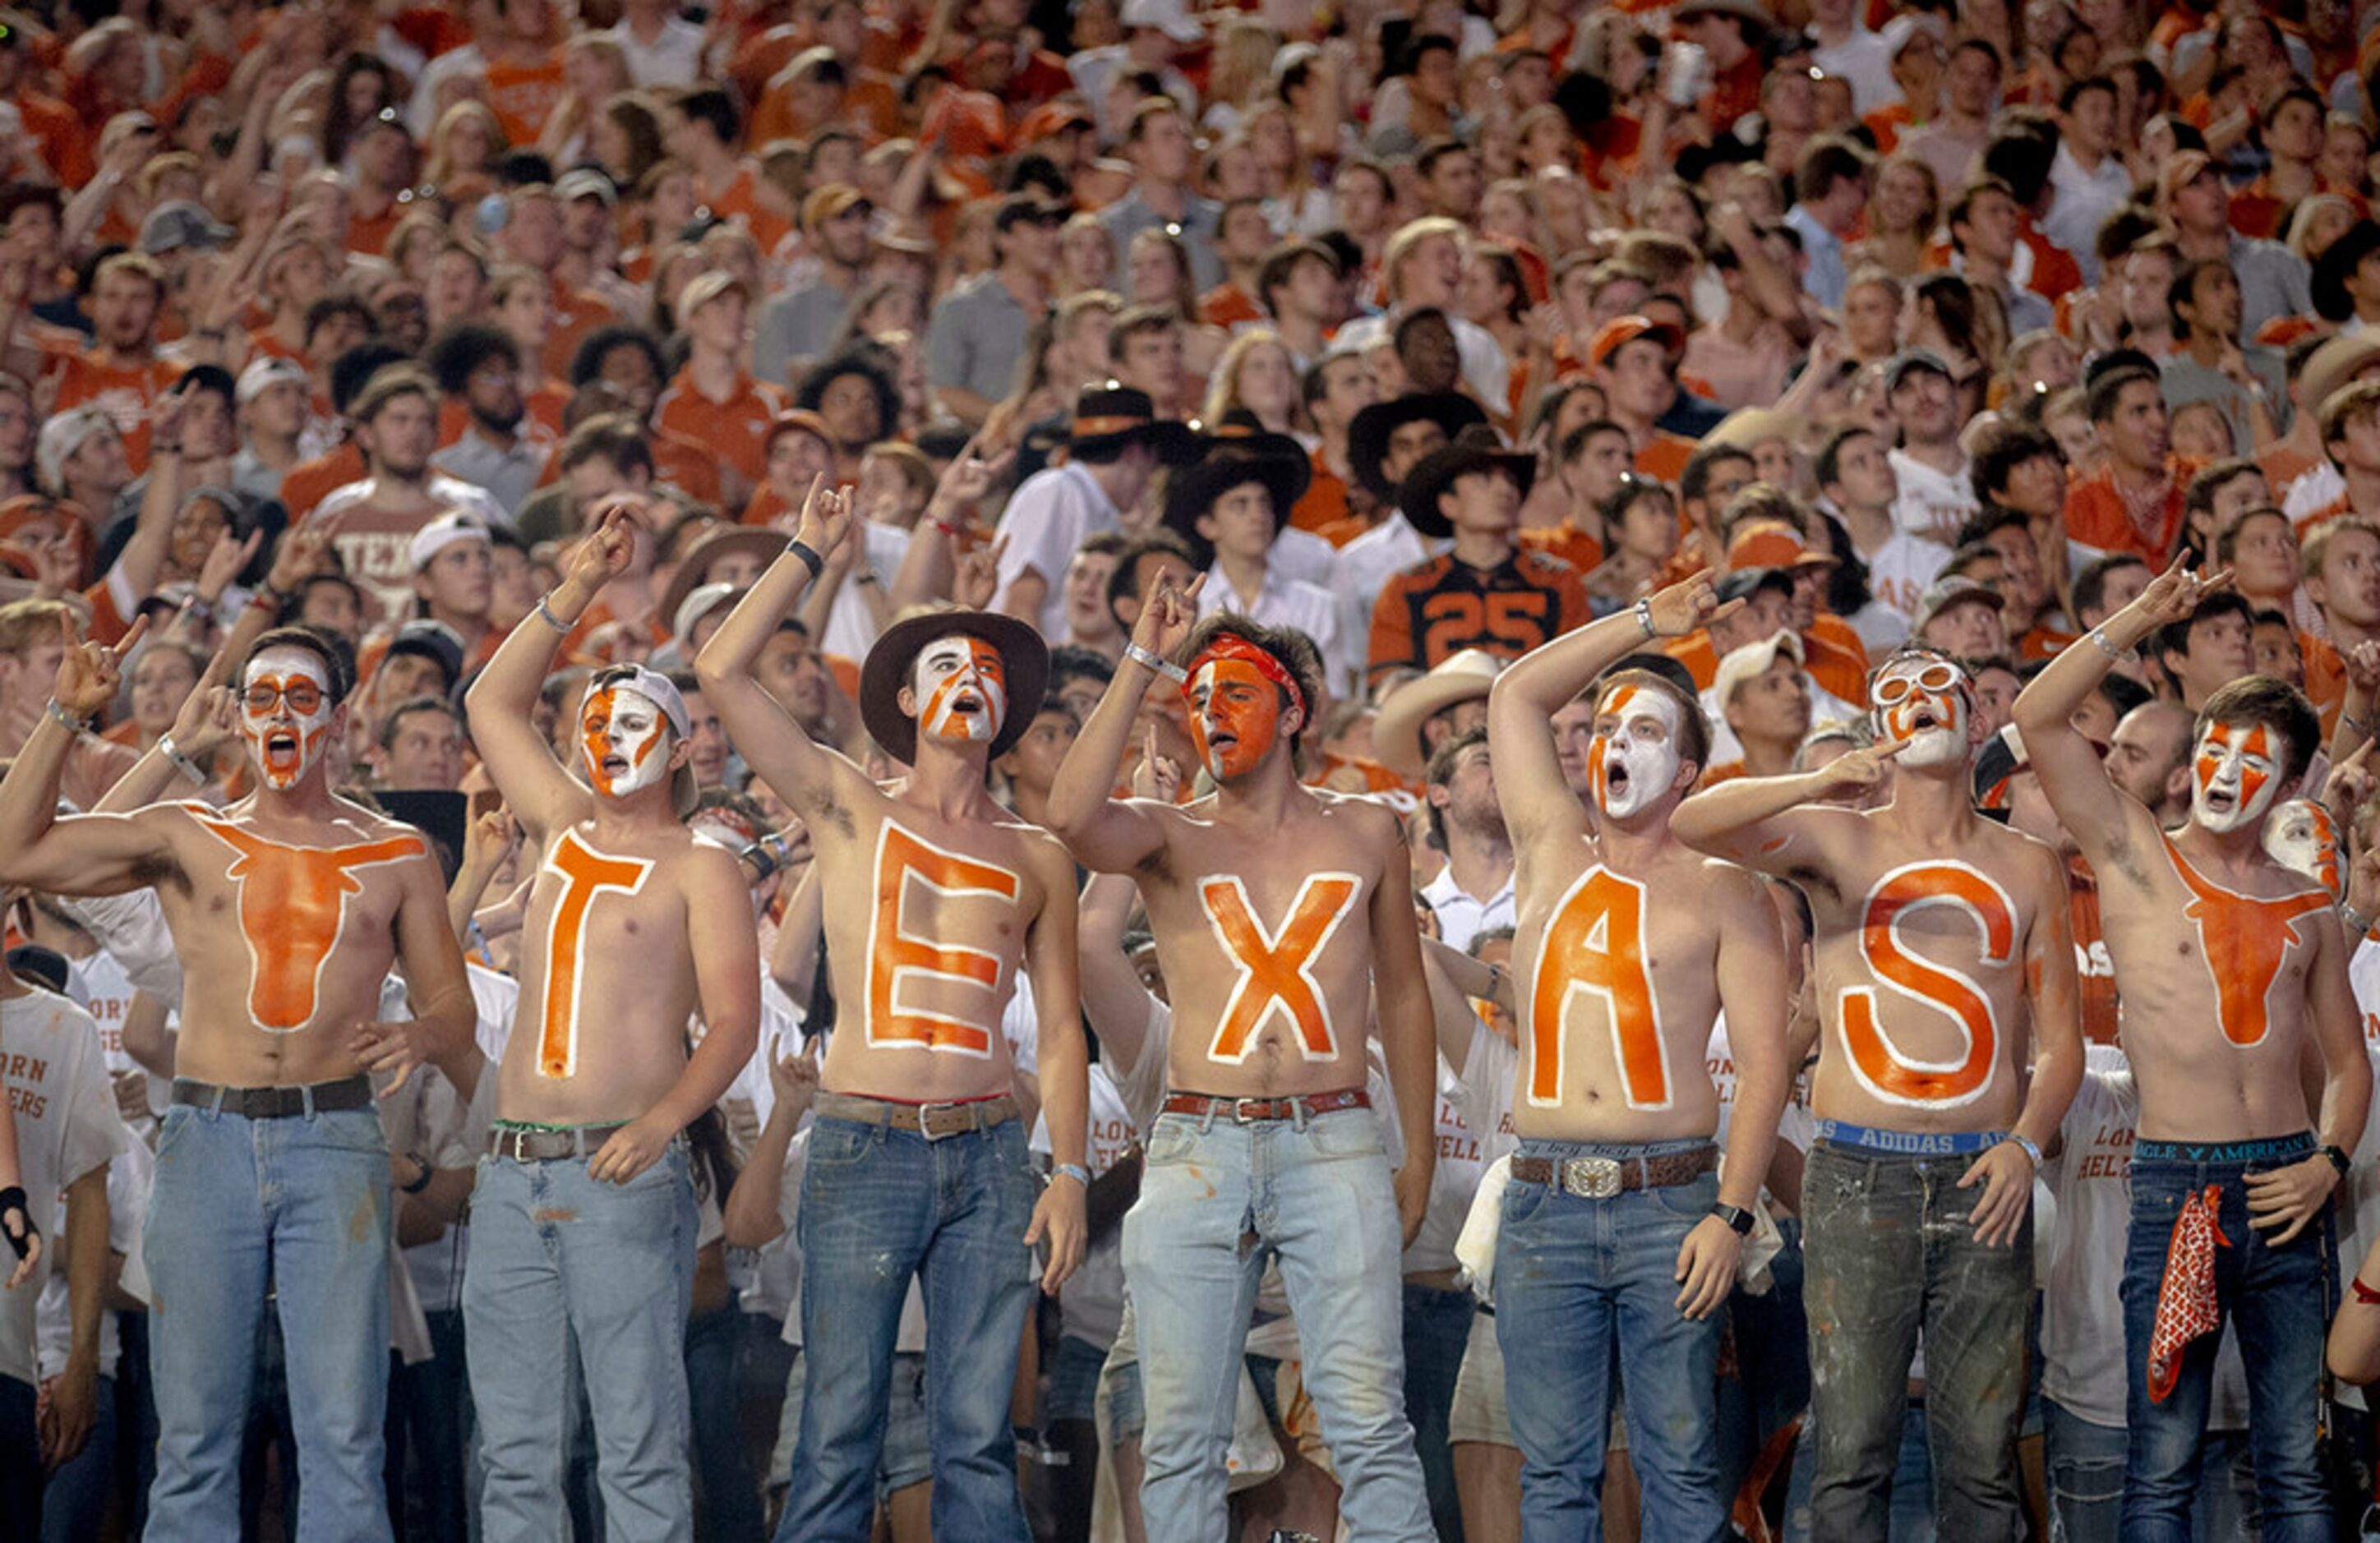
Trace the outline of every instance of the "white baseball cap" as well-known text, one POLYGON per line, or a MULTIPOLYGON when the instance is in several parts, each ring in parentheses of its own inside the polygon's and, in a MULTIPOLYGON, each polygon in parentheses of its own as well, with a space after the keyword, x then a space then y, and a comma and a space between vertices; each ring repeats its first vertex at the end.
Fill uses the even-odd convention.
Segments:
POLYGON ((244 368, 237 378, 235 392, 236 405, 244 406, 277 384, 291 383, 305 388, 310 383, 306 369, 287 358, 261 354, 244 368))
POLYGON ((490 539, 486 527, 477 519, 458 511, 451 511, 431 520, 415 534, 410 543, 409 557, 412 571, 420 572, 443 550, 460 541, 476 540, 486 545, 490 539))

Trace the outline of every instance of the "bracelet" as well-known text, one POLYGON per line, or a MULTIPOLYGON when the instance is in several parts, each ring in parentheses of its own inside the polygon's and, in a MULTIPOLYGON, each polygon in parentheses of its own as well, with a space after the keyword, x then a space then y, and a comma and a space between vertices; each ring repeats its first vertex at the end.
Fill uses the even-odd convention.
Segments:
POLYGON ((872 586, 880 583, 879 577, 872 568, 863 568, 852 577, 851 582, 858 586, 872 586))
POLYGON ((2327 1161, 2335 1170, 2339 1178, 2343 1179, 2350 1175, 2351 1162, 2347 1153, 2340 1148, 2335 1145, 2325 1145, 2318 1148, 2316 1155, 2327 1161))
POLYGON ((206 327, 196 330, 191 335, 199 338, 224 341, 227 336, 227 329, 221 327, 206 327))
POLYGON ((1641 597, 1633 604, 1633 613, 1645 638, 1649 640, 1658 636, 1651 616, 1651 597, 1641 597))
POLYGON ((755 882, 763 881, 779 870, 780 863, 777 856, 764 842, 756 840, 744 846, 737 855, 739 860, 750 864, 756 870, 755 882))
POLYGON ((550 595, 540 595, 534 609, 534 614, 558 635, 566 636, 572 630, 571 626, 564 622, 552 612, 549 604, 550 595))
POLYGON ((150 447, 151 456, 161 455, 170 455, 178 456, 183 448, 179 441, 170 443, 152 442, 150 447))
POLYGON ((407 1160, 414 1162, 419 1171, 419 1175, 415 1180, 398 1186, 405 1194, 417 1195, 425 1190, 434 1174, 434 1170, 419 1151, 409 1150, 404 1154, 407 1160))
POLYGON ((2359 1275, 2350 1278, 2350 1288, 2357 1301, 2368 1305, 2380 1305, 2380 1291, 2366 1284, 2359 1275))
POLYGON ((812 580, 816 580, 822 571, 823 560, 820 553, 798 538, 795 538, 787 543, 786 553, 799 560, 806 566, 812 580))
POLYGON ((76 735, 88 731, 91 725, 88 720, 79 719, 68 713, 54 697, 46 702, 45 714, 76 735))
POLYGON ((931 521, 932 527, 947 539, 956 540, 963 534, 961 526, 947 520, 937 518, 931 521))
POLYGON ((204 786, 208 780, 207 774, 201 767, 179 748, 169 731, 160 735, 155 747, 184 777, 195 785, 204 786))
POLYGON ((2338 908, 2341 919, 2351 938, 2359 940, 2369 934, 2374 923, 2374 918, 2364 914, 2350 904, 2342 902, 2338 908))
POLYGON ((1061 1175, 1073 1178, 1087 1189, 1091 1182, 1091 1176, 1087 1168, 1079 1164, 1063 1162, 1054 1164, 1052 1171, 1053 1176, 1061 1175))
POLYGON ((2036 1170, 2042 1166, 2044 1160, 2040 1148, 2029 1138, 2019 1133, 2011 1131, 2004 1139, 2007 1143, 2018 1146, 2026 1155, 2036 1170))
POLYGON ((2132 662, 2138 659, 2137 650, 2126 650, 2118 649, 2107 637, 2101 626, 2094 626, 2088 633, 2089 639, 2108 658, 2119 662, 2132 662))
POLYGON ((1188 676, 1185 669, 1156 654, 1135 641, 1128 641, 1123 652, 1126 659, 1141 664, 1177 685, 1186 684, 1188 676))
POLYGON ((246 608, 257 610, 276 614, 285 603, 285 599, 275 598, 274 592, 267 585, 251 593, 246 603, 246 608))
POLYGON ((2368 738, 2380 738, 2380 733, 2376 733, 2371 721, 2347 713, 2342 710, 2339 721, 2342 725, 2368 738))

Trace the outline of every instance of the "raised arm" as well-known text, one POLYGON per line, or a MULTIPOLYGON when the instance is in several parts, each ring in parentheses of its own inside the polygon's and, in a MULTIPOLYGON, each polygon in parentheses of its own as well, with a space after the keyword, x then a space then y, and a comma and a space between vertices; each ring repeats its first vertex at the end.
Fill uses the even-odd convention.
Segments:
POLYGON ((831 798, 840 759, 820 747, 751 676, 753 663, 838 543, 857 538, 849 495, 826 485, 822 475, 814 479, 803 504, 796 537, 746 594, 698 654, 695 664, 706 699, 717 708, 734 743, 751 768, 808 820, 831 798))
POLYGON ((182 491, 181 429, 188 404, 186 394, 175 390, 159 398, 154 409, 146 483, 132 532, 120 550, 111 571, 111 577, 119 577, 136 599, 147 596, 156 586, 168 553, 182 491))
POLYGON ((1111 796, 1139 705, 1164 664, 1171 679, 1180 674, 1176 655, 1196 625, 1196 597, 1205 581, 1203 574, 1179 591, 1162 576, 1153 580, 1125 652, 1098 705, 1059 768, 1049 800, 1049 823, 1087 867, 1104 872, 1131 872, 1164 846, 1169 807, 1146 798, 1116 799, 1111 796))
POLYGON ((815 1095, 820 1074, 818 1041, 811 1039, 792 1056, 780 1045, 771 1059, 770 1076, 774 1095, 769 1117, 727 1196, 722 1214, 725 1241, 731 1247, 759 1248, 784 1232, 782 1199, 791 1146, 815 1095))
POLYGON ((463 856, 446 896, 447 924, 459 942, 468 942, 475 916, 493 875, 521 846, 521 830, 505 810, 499 807, 480 815, 466 829, 463 856))
POLYGON ((1380 807, 1377 814, 1383 825, 1381 878, 1372 895, 1370 922, 1378 1036, 1398 1109, 1405 1160, 1393 1177, 1406 1245, 1417 1234, 1426 1213, 1434 1172, 1438 1045, 1427 979, 1423 970, 1402 821, 1391 811, 1380 807))
POLYGON ((1813 772, 1733 780, 1689 796, 1671 815, 1671 831, 1678 840, 1701 851, 1763 873, 1790 878, 1821 859, 1831 839, 1860 839, 1857 818, 1844 811, 1806 807, 1877 786, 1902 745, 1857 748, 1813 772))
POLYGON ((208 772, 216 750, 230 740, 236 727, 237 707, 234 693, 222 683, 230 657, 226 650, 216 652, 178 711, 172 727, 93 805, 93 812, 128 814, 176 794, 187 796, 212 784, 208 772))
POLYGON ((1529 652, 1498 677, 1489 695, 1488 732, 1498 784, 1515 848, 1524 852, 1549 836, 1585 829, 1586 817, 1562 774, 1548 721, 1605 670, 1653 638, 1682 637, 1706 625, 1719 610, 1709 578, 1698 575, 1639 601, 1635 606, 1560 636, 1529 652))
POLYGON ((2011 712, 2043 793, 2085 857, 2096 869, 2131 867, 2133 848, 2157 836, 2153 815, 2112 783, 2092 744, 2072 725, 2073 715, 2112 667, 2170 622, 2189 616, 2202 599, 2229 584, 2228 569, 2210 577, 2184 569, 2180 558, 2128 605, 2065 650, 2040 671, 2018 696, 2011 712))
POLYGON ((572 825, 592 812, 592 793, 568 772, 533 725, 534 711, 557 649, 606 584, 625 570, 634 553, 625 500, 614 500, 600 509, 598 522, 573 553, 561 583, 509 633, 468 695, 466 703, 473 742, 511 812, 541 844, 545 833, 572 825))
POLYGON ((1960 1186, 1985 1185, 1971 1211, 1975 1236, 1988 1245, 2013 1245, 2031 1197, 2035 1170, 2032 1154, 2045 1150, 2057 1139, 2066 1112, 2081 1085, 2084 1065, 2078 977, 2071 937, 2067 884, 2060 861, 2046 849, 2037 852, 2032 883, 2034 915, 2026 943, 2026 969, 2031 987, 2032 1065, 2026 1097, 2010 1137, 1985 1151, 1961 1179, 1960 1186))
POLYGON ((1044 1291, 1054 1294, 1080 1264, 1087 1242, 1088 1109, 1087 1058, 1078 986, 1078 921, 1072 859, 1060 844, 1034 839, 1045 899, 1026 940, 1026 962, 1032 983, 1038 1023, 1037 1075, 1052 1150, 1053 1177, 1037 1204, 1026 1239, 1028 1247, 1048 1239, 1048 1259, 1040 1281, 1044 1291))
POLYGON ((60 894, 114 894, 152 883, 170 860, 170 845, 162 813, 56 816, 56 803, 66 759, 83 725, 115 698, 123 660, 145 631, 148 618, 140 617, 116 647, 77 641, 72 621, 61 615, 59 626, 65 646, 51 704, 21 747, 0 788, 0 882, 60 894))

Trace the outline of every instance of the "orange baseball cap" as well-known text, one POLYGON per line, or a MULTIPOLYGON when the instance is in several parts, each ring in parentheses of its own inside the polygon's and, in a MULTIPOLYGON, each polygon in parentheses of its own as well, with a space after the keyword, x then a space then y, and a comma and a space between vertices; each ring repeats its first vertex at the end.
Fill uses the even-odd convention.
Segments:
POLYGON ((1649 337, 1661 344, 1666 352, 1673 356, 1681 355, 1687 342, 1682 331, 1672 323, 1655 321, 1639 313, 1614 318, 1597 332, 1588 349, 1590 361, 1597 365, 1605 364, 1611 355, 1630 342, 1649 337))
POLYGON ((1729 541, 1726 553, 1727 567, 1731 571, 1751 568, 1788 568, 1804 565, 1834 565, 1839 560, 1829 553, 1812 552, 1799 532, 1779 520, 1752 520, 1738 528, 1729 541))

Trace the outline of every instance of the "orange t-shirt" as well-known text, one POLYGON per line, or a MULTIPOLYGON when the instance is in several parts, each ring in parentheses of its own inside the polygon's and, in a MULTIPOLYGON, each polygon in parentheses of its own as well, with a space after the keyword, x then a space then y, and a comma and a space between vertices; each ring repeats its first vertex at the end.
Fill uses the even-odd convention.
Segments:
MULTIPOLYGON (((1330 528, 1348 521, 1347 483, 1330 469, 1318 449, 1309 455, 1313 473, 1307 490, 1292 510, 1289 524, 1296 529, 1327 534, 1330 528)), ((1337 545, 1361 532, 1360 528, 1341 537, 1332 538, 1337 545)))
POLYGON ((298 464, 285 474, 281 484, 280 496, 293 524, 302 522, 330 492, 367 475, 363 456, 356 445, 347 442, 324 455, 298 464))
POLYGON ((708 447, 717 456, 756 484, 766 481, 766 435, 775 417, 783 410, 782 397, 775 389, 739 373, 735 389, 725 400, 714 402, 695 390, 687 369, 682 369, 658 399, 653 417, 658 426, 708 447))
POLYGON ((1645 447, 1637 453, 1634 459, 1634 469, 1640 474, 1675 486, 1696 447, 1696 442, 1658 429, 1645 447))
POLYGON ((128 370, 106 364, 93 349, 56 355, 49 371, 57 383, 54 413, 88 404, 101 407, 113 419, 125 440, 128 461, 136 472, 146 468, 151 421, 155 401, 184 371, 183 366, 158 358, 128 370))
POLYGON ((2178 474, 2171 479, 2155 535, 2144 536, 2130 516, 2124 498, 2115 485, 2112 468, 2105 468, 2070 487, 2063 510, 2063 524, 2070 541, 2099 553, 2124 553, 2137 557, 2160 570, 2169 558, 2182 529, 2185 478, 2178 474))
POLYGON ((1583 576, 1602 565, 1605 553, 1600 542, 1592 535, 1564 523, 1558 526, 1522 529, 1519 534, 1520 544, 1526 549, 1561 559, 1573 566, 1583 576))
POLYGON ((1202 318, 1208 324, 1227 329, 1245 323, 1265 321, 1265 313, 1257 304, 1235 286, 1225 282, 1208 291, 1199 300, 1202 318))
POLYGON ((486 101, 496 115, 511 144, 534 145, 547 119, 567 88, 559 50, 555 50, 537 64, 526 66, 493 62, 486 67, 486 101))

